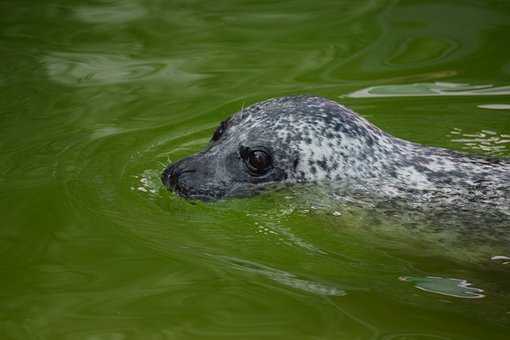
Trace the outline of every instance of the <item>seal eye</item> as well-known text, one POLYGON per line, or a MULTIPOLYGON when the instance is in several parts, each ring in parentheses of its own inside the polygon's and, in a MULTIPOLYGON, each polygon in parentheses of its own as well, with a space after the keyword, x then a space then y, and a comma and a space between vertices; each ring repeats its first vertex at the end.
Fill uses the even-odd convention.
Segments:
POLYGON ((260 150, 251 150, 247 156, 246 163, 250 171, 258 175, 261 175, 267 172, 272 166, 272 161, 271 157, 267 152, 260 150))

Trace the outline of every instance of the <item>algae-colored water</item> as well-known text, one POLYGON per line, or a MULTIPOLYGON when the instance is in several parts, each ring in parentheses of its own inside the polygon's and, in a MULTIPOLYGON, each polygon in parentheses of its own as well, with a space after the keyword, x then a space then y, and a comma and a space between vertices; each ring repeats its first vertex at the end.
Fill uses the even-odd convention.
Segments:
POLYGON ((166 164, 203 149, 218 122, 244 106, 269 97, 305 93, 326 96, 347 105, 391 134, 416 142, 490 156, 510 156, 510 4, 506 1, 164 1, 160 0, 88 1, 18 1, 0 1, 0 252, 0 339, 461 339, 509 339, 510 328, 510 246, 474 238, 473 244, 462 243, 462 233, 476 233, 476 227, 436 232, 423 224, 410 228, 397 217, 388 222, 358 211, 346 211, 315 198, 307 201, 286 190, 251 198, 208 204, 186 202, 163 189, 158 176, 166 164))

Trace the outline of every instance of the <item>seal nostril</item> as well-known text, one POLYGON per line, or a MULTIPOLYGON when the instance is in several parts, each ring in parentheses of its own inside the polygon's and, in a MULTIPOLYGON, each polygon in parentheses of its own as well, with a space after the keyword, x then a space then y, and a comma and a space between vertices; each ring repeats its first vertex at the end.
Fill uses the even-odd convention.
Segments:
POLYGON ((163 184, 164 184, 169 187, 174 187, 177 183, 179 172, 175 165, 172 165, 167 168, 163 173, 161 177, 163 184))
POLYGON ((177 177, 178 177, 175 172, 171 172, 168 177, 168 182, 169 186, 174 187, 177 183, 177 177))
POLYGON ((181 175, 182 171, 181 172, 178 168, 172 167, 171 170, 168 175, 168 185, 173 188, 175 188, 177 185, 179 176, 181 175))
POLYGON ((193 173, 197 171, 193 169, 187 169, 179 168, 176 163, 175 165, 170 166, 163 172, 162 177, 162 182, 168 187, 175 190, 179 190, 179 179, 182 174, 187 173, 193 173))

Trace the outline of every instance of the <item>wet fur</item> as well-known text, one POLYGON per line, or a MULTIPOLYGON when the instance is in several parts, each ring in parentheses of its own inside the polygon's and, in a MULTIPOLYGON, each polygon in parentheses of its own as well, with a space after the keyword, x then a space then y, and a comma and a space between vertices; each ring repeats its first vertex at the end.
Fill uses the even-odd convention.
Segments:
POLYGON ((182 178, 179 185, 170 188, 186 198, 215 199, 236 196, 246 196, 272 183, 308 183, 313 182, 330 183, 331 187, 353 187, 385 199, 402 199, 432 206, 473 206, 494 208, 510 216, 510 162, 506 159, 489 159, 461 154, 447 149, 424 146, 394 137, 384 132, 344 106, 325 98, 313 96, 289 96, 260 102, 243 109, 222 123, 222 133, 214 138, 204 152, 181 161, 168 168, 163 175, 163 182, 168 185, 169 170, 180 169, 191 174, 182 178), (271 150, 274 160, 274 170, 267 176, 257 178, 247 175, 239 156, 239 148, 262 145, 271 150))

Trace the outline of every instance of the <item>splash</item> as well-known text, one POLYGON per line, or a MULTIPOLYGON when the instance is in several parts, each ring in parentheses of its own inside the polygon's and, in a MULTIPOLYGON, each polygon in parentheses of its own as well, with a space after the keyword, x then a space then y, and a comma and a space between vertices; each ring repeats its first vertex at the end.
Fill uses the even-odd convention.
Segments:
POLYGON ((159 173, 155 170, 146 170, 140 175, 135 175, 134 178, 138 183, 130 188, 134 190, 150 194, 156 194, 161 186, 159 177, 159 173))
POLYGON ((510 134, 501 134, 495 131, 489 130, 483 130, 473 133, 465 133, 462 129, 454 128, 448 135, 452 142, 462 144, 462 148, 465 149, 470 150, 492 156, 502 156, 508 152, 508 145, 510 145, 510 134))

